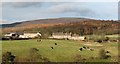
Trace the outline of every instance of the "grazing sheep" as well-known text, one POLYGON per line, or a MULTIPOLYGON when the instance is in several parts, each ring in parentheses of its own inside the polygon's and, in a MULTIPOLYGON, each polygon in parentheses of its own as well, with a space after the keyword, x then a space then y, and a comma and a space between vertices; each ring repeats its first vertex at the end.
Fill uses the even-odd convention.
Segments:
POLYGON ((90 49, 90 51, 95 51, 92 49, 90 49))
POLYGON ((89 49, 89 47, 86 48, 89 49))
POLYGON ((84 49, 82 48, 78 49, 81 51, 84 49))
POLYGON ((37 40, 37 42, 40 42, 42 40, 37 40))
POLYGON ((57 45, 57 43, 54 44, 57 45))
POLYGON ((111 53, 108 51, 106 51, 106 53, 111 53))
POLYGON ((85 48, 87 47, 83 46, 84 49, 87 49, 85 48))
POLYGON ((50 48, 53 49, 53 47, 50 48))

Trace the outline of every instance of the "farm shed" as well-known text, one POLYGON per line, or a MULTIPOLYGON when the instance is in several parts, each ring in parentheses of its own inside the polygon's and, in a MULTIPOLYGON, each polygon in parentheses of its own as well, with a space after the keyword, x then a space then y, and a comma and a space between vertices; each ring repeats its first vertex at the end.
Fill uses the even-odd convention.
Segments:
POLYGON ((72 33, 67 33, 59 32, 57 33, 53 33, 51 37, 48 38, 60 39, 64 39, 77 40, 85 40, 86 37, 77 35, 76 34, 74 35, 70 34, 72 33))
POLYGON ((85 40, 87 38, 83 36, 73 36, 67 39, 76 40, 85 40))
POLYGON ((52 34, 52 38, 63 39, 70 38, 71 36, 71 34, 70 33, 66 33, 61 32, 57 33, 54 33, 52 34))

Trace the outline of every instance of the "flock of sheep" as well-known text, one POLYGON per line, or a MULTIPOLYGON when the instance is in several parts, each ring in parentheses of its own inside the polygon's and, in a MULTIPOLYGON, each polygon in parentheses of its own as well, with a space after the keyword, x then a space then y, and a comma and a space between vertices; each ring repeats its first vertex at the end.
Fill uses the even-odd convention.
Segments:
MULTIPOLYGON (((96 49, 91 48, 88 46, 83 46, 78 49, 80 51, 86 50, 93 51, 96 49)), ((43 40, 37 40, 37 42, 41 42, 43 40)), ((57 46, 58 44, 59 43, 55 43, 53 44, 57 46)), ((108 54, 111 52, 107 51, 105 52, 108 54)), ((54 49, 54 47, 52 46, 49 48, 54 49)))
MULTIPOLYGON (((94 51, 94 49, 93 49, 88 46, 86 46, 88 47, 84 46, 80 48, 79 47, 79 51, 82 51, 86 49, 87 50, 94 51)), ((40 42, 42 40, 37 40, 37 42, 40 42)), ((52 49, 54 49, 53 45, 51 48, 52 49)), ((54 45, 57 45, 57 43, 54 43, 54 45)))
POLYGON ((85 49, 87 50, 94 51, 94 49, 93 49, 88 46, 86 47, 87 46, 83 46, 83 47, 79 49, 81 51, 85 49))

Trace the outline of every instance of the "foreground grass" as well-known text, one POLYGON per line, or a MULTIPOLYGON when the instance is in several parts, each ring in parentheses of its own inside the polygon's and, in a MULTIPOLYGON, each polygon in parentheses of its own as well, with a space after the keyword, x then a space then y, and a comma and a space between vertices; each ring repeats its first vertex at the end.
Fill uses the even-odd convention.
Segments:
MULTIPOLYGON (((81 55, 82 58, 86 59, 86 61, 93 62, 114 62, 112 61, 117 60, 117 58, 116 58, 118 54, 118 48, 117 50, 118 44, 116 43, 107 43, 101 44, 104 46, 89 46, 89 47, 94 49, 94 51, 87 50, 79 51, 79 48, 84 46, 84 42, 85 44, 86 42, 79 41, 65 40, 55 40, 45 39, 41 39, 43 40, 39 42, 38 43, 36 39, 31 39, 33 40, 19 40, 3 41, 2 44, 2 53, 6 53, 4 52, 8 51, 12 52, 15 56, 20 58, 21 57, 28 57, 29 53, 28 53, 30 48, 35 48, 39 49, 39 54, 40 54, 45 57, 49 58, 50 61, 55 62, 74 62, 75 60, 76 55, 81 55), (98 59, 99 50, 102 49, 102 48, 110 51, 111 53, 112 58, 108 59, 98 59), (96 59, 91 59, 89 58, 93 57, 96 59), (51 47, 54 47, 54 49, 51 49, 51 47), (54 44, 57 43, 57 45, 54 44)), ((93 43, 95 42, 90 42, 93 43)))

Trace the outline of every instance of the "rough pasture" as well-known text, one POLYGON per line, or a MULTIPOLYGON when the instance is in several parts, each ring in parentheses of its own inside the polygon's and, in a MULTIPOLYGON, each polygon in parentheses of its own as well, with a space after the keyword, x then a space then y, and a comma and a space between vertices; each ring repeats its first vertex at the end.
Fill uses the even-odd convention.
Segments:
MULTIPOLYGON (((90 46, 88 45, 83 45, 87 42, 76 41, 68 40, 57 40, 43 39, 39 42, 36 41, 36 39, 32 39, 30 40, 13 40, 3 41, 2 44, 2 53, 6 53, 4 52, 9 51, 16 56, 17 59, 21 58, 25 58, 29 56, 28 55, 29 49, 33 48, 37 48, 39 51, 38 53, 45 57, 47 57, 50 61, 55 62, 72 62, 77 61, 73 58, 76 58, 76 55, 80 55, 83 59, 87 59, 83 61, 98 62, 109 62, 116 61, 117 59, 118 51, 117 47, 118 49, 118 43, 104 43, 100 44, 103 46, 97 46, 93 45, 92 47, 92 44, 90 46), (104 49, 110 52, 111 56, 111 58, 107 59, 99 59, 98 57, 99 51, 100 49, 104 49), (79 49, 83 47, 84 46, 94 49, 94 51, 92 51, 85 49, 81 51, 79 49), (55 45, 55 43, 59 44, 60 45, 55 45), (51 49, 51 47, 54 47, 54 49, 51 49), (91 58, 95 58, 96 59, 91 59, 91 58)), ((94 43, 95 42, 90 42, 90 43, 94 43)), ((25 61, 24 59, 23 61, 25 61)), ((82 61, 81 59, 80 61, 82 61)))

